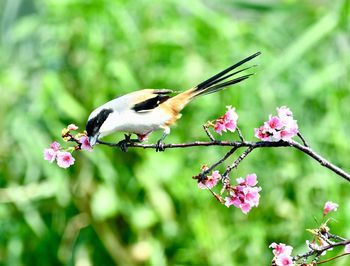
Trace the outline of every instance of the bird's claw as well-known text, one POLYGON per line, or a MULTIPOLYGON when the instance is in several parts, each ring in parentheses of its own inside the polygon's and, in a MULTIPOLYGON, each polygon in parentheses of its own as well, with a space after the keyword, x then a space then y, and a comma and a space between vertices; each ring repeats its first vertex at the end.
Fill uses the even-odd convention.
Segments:
POLYGON ((129 142, 125 139, 123 140, 122 140, 118 142, 118 146, 120 147, 123 152, 127 152, 128 150, 128 144, 129 142))
POLYGON ((164 142, 161 140, 159 140, 156 145, 156 152, 158 152, 165 151, 164 142))
POLYGON ((127 152, 128 150, 128 144, 132 143, 131 142, 131 136, 126 134, 124 134, 125 139, 118 142, 118 146, 120 147, 123 152, 127 152))

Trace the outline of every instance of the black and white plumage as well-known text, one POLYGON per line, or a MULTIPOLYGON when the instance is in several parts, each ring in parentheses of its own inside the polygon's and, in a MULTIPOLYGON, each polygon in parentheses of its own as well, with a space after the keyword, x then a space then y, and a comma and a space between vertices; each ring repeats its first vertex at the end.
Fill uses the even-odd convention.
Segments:
POLYGON ((137 134, 141 141, 150 133, 157 130, 162 129, 164 133, 158 144, 161 145, 163 140, 170 132, 170 126, 181 117, 180 111, 197 96, 209 94, 221 90, 226 87, 240 82, 251 76, 252 74, 243 75, 235 78, 233 76, 249 68, 249 67, 233 72, 233 70, 261 54, 258 52, 250 56, 231 66, 217 74, 194 87, 176 95, 172 96, 173 91, 164 89, 157 90, 155 89, 145 89, 129 93, 112 100, 95 109, 90 115, 87 122, 86 129, 89 140, 91 146, 95 145, 97 141, 107 135, 117 132, 124 132, 137 134))

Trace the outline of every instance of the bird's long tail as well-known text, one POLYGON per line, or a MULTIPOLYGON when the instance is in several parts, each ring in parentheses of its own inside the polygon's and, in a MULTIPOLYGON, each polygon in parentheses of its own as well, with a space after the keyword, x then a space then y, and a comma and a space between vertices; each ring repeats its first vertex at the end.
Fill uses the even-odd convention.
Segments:
POLYGON ((193 97, 199 96, 200 95, 204 95, 213 93, 223 89, 229 86, 240 82, 248 78, 254 74, 249 74, 233 78, 232 77, 252 67, 248 67, 232 72, 240 66, 256 57, 262 53, 258 52, 250 56, 231 66, 210 78, 202 82, 192 89, 191 89, 193 97))
POLYGON ((245 63, 260 55, 262 53, 258 52, 238 62, 199 84, 196 86, 184 92, 177 95, 171 99, 175 104, 179 110, 176 110, 179 112, 185 105, 198 96, 210 94, 216 92, 225 88, 229 86, 240 82, 248 78, 254 74, 248 74, 236 77, 234 76, 252 67, 252 66, 244 68, 239 70, 233 71, 245 63))

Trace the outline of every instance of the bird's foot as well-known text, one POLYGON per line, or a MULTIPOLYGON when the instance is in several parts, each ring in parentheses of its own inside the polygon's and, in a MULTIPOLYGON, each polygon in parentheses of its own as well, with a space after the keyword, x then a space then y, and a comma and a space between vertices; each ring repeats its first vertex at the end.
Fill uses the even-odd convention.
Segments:
POLYGON ((156 152, 158 152, 165 151, 165 147, 163 146, 165 146, 163 141, 162 140, 158 140, 158 142, 156 144, 156 152))
POLYGON ((125 139, 123 140, 122 140, 118 142, 118 146, 120 147, 123 152, 127 152, 128 150, 128 146, 129 142, 125 139))
POLYGON ((123 152, 127 152, 128 150, 128 148, 131 144, 136 143, 141 141, 137 139, 131 139, 131 135, 129 134, 124 134, 125 138, 125 139, 118 142, 118 146, 120 147, 123 152))

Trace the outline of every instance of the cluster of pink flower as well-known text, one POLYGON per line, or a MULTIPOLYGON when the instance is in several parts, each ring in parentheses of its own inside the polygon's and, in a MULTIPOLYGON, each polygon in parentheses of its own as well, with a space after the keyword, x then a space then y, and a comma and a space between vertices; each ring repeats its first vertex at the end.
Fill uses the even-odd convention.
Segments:
POLYGON ((226 113, 222 116, 219 118, 215 120, 214 128, 215 132, 216 132, 221 135, 223 130, 225 132, 228 130, 232 132, 233 132, 236 130, 237 126, 238 115, 235 111, 235 108, 233 108, 230 106, 225 107, 228 109, 226 113))
MULTIPOLYGON (((295 265, 295 264, 291 255, 293 248, 282 243, 278 244, 272 243, 269 247, 273 249, 274 256, 273 261, 274 265, 279 266, 291 266, 295 265)), ((329 245, 329 243, 321 238, 317 236, 312 242, 306 241, 307 247, 310 250, 318 250, 329 245)), ((332 211, 336 211, 339 205, 331 201, 327 201, 324 206, 323 211, 323 216, 325 216, 332 211)), ((350 253, 350 244, 346 244, 344 250, 345 253, 350 253)), ((324 224, 320 227, 328 232, 329 232, 329 228, 324 224)), ((321 229, 315 230, 311 229, 307 231, 315 232, 321 229)), ((321 255, 325 255, 326 251, 321 254, 321 255)), ((328 250, 332 250, 330 247, 328 250)), ((316 235, 318 233, 313 233, 316 235)))
MULTIPOLYGON (((213 171, 211 176, 208 176, 203 180, 199 182, 198 183, 198 187, 201 189, 210 189, 214 187, 218 182, 221 178, 219 171, 213 171)), ((205 168, 202 168, 202 170, 205 170, 205 168)))
POLYGON ((79 129, 75 124, 71 124, 67 128, 62 129, 62 137, 64 141, 75 141, 78 145, 74 147, 71 147, 66 150, 63 150, 58 142, 54 141, 48 149, 44 149, 44 159, 51 163, 57 160, 57 165, 62 168, 67 168, 74 164, 75 160, 71 153, 72 152, 79 149, 83 150, 92 151, 92 147, 89 144, 88 138, 85 133, 78 133, 74 138, 70 131, 79 129))
POLYGON ((293 248, 292 246, 289 246, 282 243, 278 244, 274 242, 269 247, 273 249, 274 258, 273 259, 274 265, 279 266, 292 266, 294 265, 292 256, 291 255, 293 248))
POLYGON ((265 122, 261 127, 255 129, 255 136, 260 139, 264 141, 276 141, 283 140, 288 141, 298 133, 298 128, 297 121, 293 119, 293 115, 289 108, 285 106, 277 108, 277 116, 269 115, 269 120, 265 122))
POLYGON ((61 148, 59 143, 55 141, 51 144, 50 148, 44 150, 44 159, 50 162, 51 163, 57 160, 57 165, 62 168, 67 168, 71 165, 73 165, 75 160, 70 152, 60 150, 61 148))
POLYGON ((256 174, 248 174, 245 179, 241 178, 237 178, 237 185, 233 187, 229 188, 229 197, 225 197, 225 205, 228 207, 232 205, 238 208, 240 208, 243 213, 246 214, 250 211, 253 206, 258 206, 259 202, 260 196, 259 192, 262 190, 261 187, 256 187, 257 183, 257 178, 256 174))

